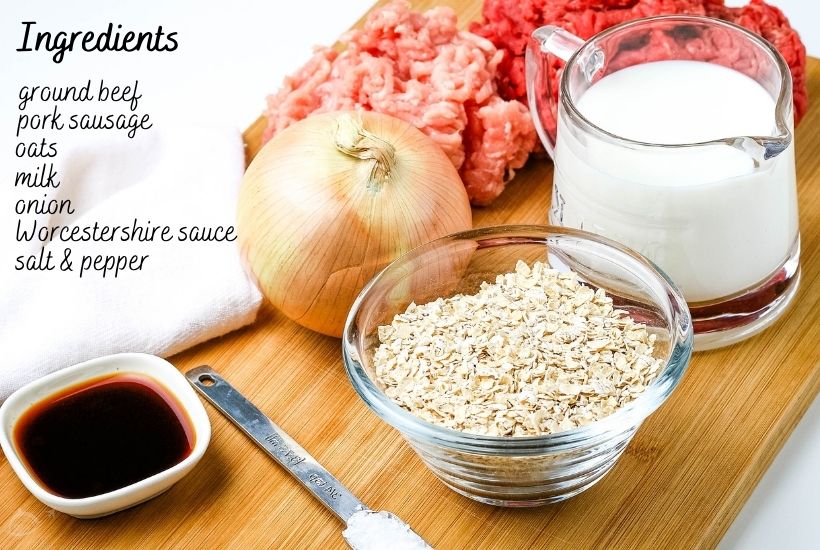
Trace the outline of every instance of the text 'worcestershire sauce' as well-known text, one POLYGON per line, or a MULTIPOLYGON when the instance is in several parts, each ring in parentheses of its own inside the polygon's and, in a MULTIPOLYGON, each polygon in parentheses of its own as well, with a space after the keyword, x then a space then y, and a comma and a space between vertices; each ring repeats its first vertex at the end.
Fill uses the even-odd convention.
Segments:
POLYGON ((48 397, 34 405, 21 416, 14 428, 15 443, 30 471, 49 492, 68 498, 83 498, 102 494, 127 486, 165 470, 184 460, 193 451, 194 435, 192 423, 176 400, 160 383, 145 375, 128 373, 104 376, 81 383, 48 397))

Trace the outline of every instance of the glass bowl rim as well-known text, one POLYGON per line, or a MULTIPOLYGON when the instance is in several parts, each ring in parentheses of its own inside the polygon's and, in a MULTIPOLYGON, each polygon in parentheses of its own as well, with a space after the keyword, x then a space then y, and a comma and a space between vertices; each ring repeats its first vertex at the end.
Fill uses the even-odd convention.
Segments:
MULTIPOLYGON (((538 455, 569 450, 581 445, 588 446, 593 439, 607 439, 608 435, 638 426, 666 400, 678 384, 687 368, 693 347, 693 331, 691 317, 686 303, 677 287, 662 270, 645 257, 613 240, 586 231, 548 225, 519 224, 484 227, 455 233, 436 239, 412 249, 390 263, 366 284, 354 302, 348 314, 342 338, 342 354, 346 372, 355 391, 370 409, 391 426, 406 436, 465 451, 507 455, 538 455), (367 374, 357 357, 355 319, 369 293, 384 277, 386 273, 423 253, 447 242, 505 237, 535 237, 544 240, 558 236, 569 236, 603 245, 638 262, 664 291, 672 316, 670 347, 666 363, 656 378, 639 397, 608 416, 586 425, 555 433, 535 436, 493 436, 469 433, 437 425, 417 417, 394 402, 381 391, 367 374)), ((510 242, 494 246, 507 246, 520 243, 510 242)))

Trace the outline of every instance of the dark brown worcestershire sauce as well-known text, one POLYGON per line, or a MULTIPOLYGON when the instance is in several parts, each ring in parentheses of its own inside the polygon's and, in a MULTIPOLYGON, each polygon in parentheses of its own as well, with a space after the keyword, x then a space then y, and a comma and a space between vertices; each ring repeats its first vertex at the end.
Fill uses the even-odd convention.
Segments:
POLYGON ((149 377, 130 373, 111 375, 94 379, 66 389, 34 405, 21 416, 14 428, 15 442, 29 469, 47 490, 57 495, 70 498, 80 498, 98 495, 124 487, 167 469, 182 461, 191 453, 195 441, 191 422, 178 402, 161 384, 149 377))

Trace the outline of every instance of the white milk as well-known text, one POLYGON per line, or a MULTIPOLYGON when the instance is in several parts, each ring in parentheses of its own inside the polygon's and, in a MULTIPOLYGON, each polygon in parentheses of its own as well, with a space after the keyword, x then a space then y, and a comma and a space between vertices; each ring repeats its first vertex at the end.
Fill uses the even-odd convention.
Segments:
MULTIPOLYGON (((559 119, 554 182, 559 195, 553 197, 552 223, 585 229, 618 240, 653 260, 679 285, 688 301, 699 302, 725 297, 759 283, 775 272, 784 262, 798 234, 793 145, 758 169, 752 157, 726 144, 678 148, 631 148, 609 143, 570 128, 563 115, 559 119)), ((587 119, 608 132, 637 141, 665 144, 694 143, 732 137, 773 135, 775 131, 775 101, 757 82, 739 72, 713 64, 691 61, 662 61, 633 66, 604 77, 585 92, 576 106, 587 119)))

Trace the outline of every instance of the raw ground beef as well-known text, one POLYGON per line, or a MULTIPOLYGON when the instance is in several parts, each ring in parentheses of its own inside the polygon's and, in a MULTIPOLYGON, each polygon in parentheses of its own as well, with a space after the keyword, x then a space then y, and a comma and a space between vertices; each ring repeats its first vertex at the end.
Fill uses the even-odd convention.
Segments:
POLYGON ((455 12, 448 8, 434 8, 422 14, 411 10, 406 2, 398 1, 372 12, 362 28, 347 33, 339 40, 346 48, 340 53, 328 47, 317 48, 314 55, 301 69, 286 79, 280 91, 268 97, 267 126, 263 140, 267 141, 283 129, 313 113, 341 110, 366 109, 391 115, 413 124, 439 144, 459 171, 471 202, 477 205, 488 204, 501 193, 516 169, 523 165, 535 144, 535 133, 527 107, 517 100, 504 100, 498 94, 496 84, 497 68, 504 54, 487 39, 465 31, 458 31, 455 12))
MULTIPOLYGON (((663 14, 686 14, 705 15, 733 22, 761 35, 778 49, 788 64, 793 76, 795 124, 799 121, 808 108, 805 67, 805 48, 796 32, 780 10, 759 0, 751 0, 746 6, 737 8, 726 7, 723 0, 484 0, 483 21, 471 24, 470 30, 489 39, 506 54, 498 67, 498 86, 500 95, 505 99, 526 102, 524 52, 531 33, 542 25, 557 25, 582 38, 587 39, 609 27, 629 20, 663 14)), ((641 46, 640 51, 628 52, 617 64, 624 66, 652 59, 653 55, 662 53, 664 48, 675 47, 674 38, 656 32, 651 43, 641 46)), ((557 59, 550 69, 550 78, 554 88, 553 93, 557 93, 557 74, 562 64, 557 59)), ((546 113, 544 122, 549 132, 554 133, 554 115, 546 113)), ((731 45, 721 44, 721 55, 732 56, 731 45)))

